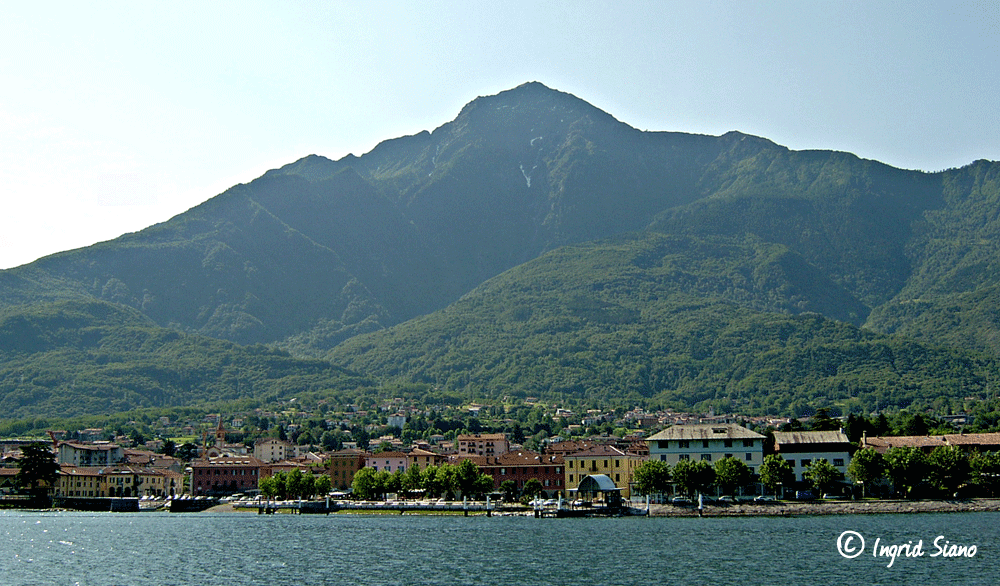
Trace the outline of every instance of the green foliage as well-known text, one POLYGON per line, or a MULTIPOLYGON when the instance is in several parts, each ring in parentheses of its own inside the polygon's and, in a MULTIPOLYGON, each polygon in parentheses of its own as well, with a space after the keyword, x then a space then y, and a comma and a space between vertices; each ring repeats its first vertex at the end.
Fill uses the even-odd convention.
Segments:
POLYGON ((832 465, 824 458, 820 458, 812 461, 806 470, 803 474, 803 478, 812 484, 820 495, 827 492, 834 482, 842 478, 843 474, 832 465))
POLYGON ((968 455, 957 446, 938 446, 932 450, 928 457, 929 470, 928 479, 933 487, 945 495, 952 495, 969 480, 972 472, 968 455))
POLYGON ((969 460, 972 482, 980 486, 988 496, 996 496, 1000 490, 1000 452, 975 452, 970 456, 969 460))
POLYGON ((852 481, 868 485, 884 477, 886 473, 887 463, 883 455, 872 448, 868 448, 856 451, 848 467, 847 474, 852 481))
POLYGON ((673 478, 678 487, 684 494, 691 495, 698 493, 704 492, 715 482, 716 478, 715 471, 711 464, 702 460, 697 461, 681 460, 672 469, 673 478))
POLYGON ((670 466, 664 462, 657 460, 646 460, 640 464, 633 470, 632 479, 635 484, 635 489, 639 494, 644 495, 663 494, 669 491, 672 478, 670 466))
POLYGON ((339 389, 354 389, 365 381, 326 362, 295 359, 284 352, 262 347, 240 347, 235 344, 160 328, 133 310, 96 301, 90 302, 67 302, 0 311, 0 410, 9 418, 57 414, 64 417, 87 414, 111 414, 143 407, 191 406, 241 398, 276 398, 313 391, 334 394, 339 389))
POLYGON ((732 494, 735 488, 742 487, 748 485, 752 478, 753 474, 749 466, 742 460, 735 458, 724 458, 719 460, 714 464, 715 476, 715 483, 720 486, 724 493, 732 494))
POLYGON ((15 485, 39 497, 44 494, 46 486, 53 486, 58 477, 59 467, 54 454, 45 443, 36 442, 21 447, 22 456, 17 460, 18 471, 14 478, 15 485))
POLYGON ((787 484, 791 484, 794 479, 794 472, 789 462, 780 456, 773 454, 765 456, 762 464, 759 469, 760 482, 772 492, 777 492, 780 487, 787 484))
POLYGON ((908 497, 913 496, 916 488, 927 479, 930 469, 930 464, 926 455, 920 449, 913 447, 895 447, 888 450, 885 456, 889 475, 893 482, 897 491, 908 497))

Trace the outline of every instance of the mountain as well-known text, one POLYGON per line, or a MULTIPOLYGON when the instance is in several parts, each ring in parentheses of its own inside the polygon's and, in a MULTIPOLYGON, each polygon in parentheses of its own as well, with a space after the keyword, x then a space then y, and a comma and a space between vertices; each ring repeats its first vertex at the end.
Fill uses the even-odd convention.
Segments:
MULTIPOLYGON (((763 138, 732 132, 719 136, 639 131, 574 96, 530 83, 468 103, 454 120, 432 131, 385 141, 364 155, 332 160, 313 155, 267 172, 159 225, 90 247, 64 252, 0 273, 0 308, 9 319, 60 303, 107 303, 148 320, 147 327, 244 345, 269 344, 300 358, 323 358, 366 376, 420 382, 473 392, 552 392, 666 400, 689 404, 718 397, 754 404, 750 395, 768 393, 760 372, 784 368, 782 386, 800 397, 759 402, 761 410, 820 400, 806 388, 820 380, 793 356, 765 367, 754 352, 791 352, 815 344, 837 347, 825 371, 881 345, 965 362, 950 379, 916 364, 886 366, 907 389, 897 403, 933 394, 957 397, 956 382, 975 390, 989 385, 982 370, 1000 351, 997 231, 1000 208, 1000 165, 986 161, 938 173, 902 170, 837 151, 791 151, 763 138), (553 342, 552 360, 581 353, 560 334, 610 337, 578 365, 587 384, 522 383, 486 364, 507 360, 511 371, 535 371, 547 363, 515 351, 553 342), (753 344, 754 335, 722 351, 728 327, 756 332, 777 323, 796 331, 795 343, 753 344), (629 350, 643 357, 626 364, 608 354, 626 331, 647 341, 629 350), (506 345, 483 343, 484 317, 509 325, 506 345), (685 355, 679 341, 688 347, 682 375, 653 364, 685 355), (619 372, 644 365, 649 373, 642 384, 619 372)), ((861 395, 891 388, 884 377, 830 377, 823 382, 861 395)), ((9 361, 19 334, 0 332, 0 366, 9 361)), ((40 354, 66 347, 66 338, 41 336, 40 354)), ((107 392, 78 386, 76 393, 107 392)))

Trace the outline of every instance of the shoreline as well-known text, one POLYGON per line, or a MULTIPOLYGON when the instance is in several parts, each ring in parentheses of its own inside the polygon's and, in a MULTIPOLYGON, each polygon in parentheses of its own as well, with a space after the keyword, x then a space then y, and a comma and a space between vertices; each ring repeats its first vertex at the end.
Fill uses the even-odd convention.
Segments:
MULTIPOLYGON (((758 503, 709 504, 704 507, 700 515, 696 506, 680 506, 668 504, 649 505, 649 517, 729 517, 845 515, 932 513, 979 512, 1000 512, 1000 499, 968 499, 963 500, 886 500, 844 501, 781 501, 758 503)), ((227 503, 214 506, 204 511, 210 513, 231 513, 258 514, 255 508, 236 507, 227 503)), ((372 514, 372 511, 358 510, 354 511, 341 511, 337 514, 372 514)), ((422 511, 421 514, 434 514, 434 511, 422 511)), ((530 515, 530 509, 526 509, 525 514, 530 515)), ((477 510, 476 515, 483 514, 477 510)))
MULTIPOLYGON (((700 515, 704 517, 767 516, 803 516, 826 515, 932 513, 975 512, 1000 512, 1000 499, 968 499, 964 500, 878 500, 852 501, 780 501, 761 503, 736 503, 725 505, 710 504, 705 506, 700 515)), ((694 506, 664 505, 650 505, 649 516, 692 517, 699 517, 699 510, 694 506)))

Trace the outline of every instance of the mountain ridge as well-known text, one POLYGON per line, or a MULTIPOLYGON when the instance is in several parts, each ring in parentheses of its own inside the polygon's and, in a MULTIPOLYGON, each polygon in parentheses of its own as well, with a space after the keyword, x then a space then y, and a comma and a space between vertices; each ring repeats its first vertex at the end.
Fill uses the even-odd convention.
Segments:
MULTIPOLYGON (((858 328, 934 347, 944 342, 975 360, 1000 353, 1000 319, 991 308, 1000 286, 996 242, 1000 242, 1000 164, 982 160, 962 168, 933 173, 905 170, 835 150, 794 151, 767 139, 733 131, 720 136, 639 130, 574 96, 531 82, 494 95, 477 97, 435 130, 382 141, 366 154, 333 160, 311 154, 234 187, 172 219, 108 242, 57 254, 0 273, 0 309, 16 312, 44 304, 96 300, 132 308, 161 328, 251 345, 281 346, 300 358, 332 358, 367 376, 353 339, 363 334, 367 349, 393 343, 392 327, 410 328, 467 301, 483 285, 559 251, 601 255, 617 239, 634 239, 632 245, 662 236, 686 243, 668 255, 675 275, 704 298, 692 305, 710 313, 726 306, 739 309, 718 314, 741 323, 775 315, 818 315, 858 328)), ((566 256, 562 282, 619 289, 624 296, 662 269, 655 258, 609 285, 585 258, 566 256)), ((561 300, 585 314, 612 321, 641 315, 641 308, 582 294, 561 300)), ((377 375, 459 385, 426 373, 455 371, 424 360, 426 372, 378 367, 377 375)), ((544 324, 518 331, 527 347, 546 335, 544 324)), ((543 322, 558 328, 585 324, 572 316, 543 322)), ((705 388, 685 387, 698 397, 719 384, 703 380, 705 388)), ((666 386, 641 397, 677 397, 666 386)), ((695 361, 714 373, 711 354, 695 361)), ((462 345, 462 329, 442 335, 462 345)), ((614 361, 591 364, 594 369, 614 369, 614 361)), ((972 387, 985 385, 979 374, 968 379, 972 387)), ((827 326, 807 320, 797 323, 821 330, 827 326)), ((658 323, 642 325, 667 335, 658 323)), ((717 360, 745 360, 722 353, 717 360)), ((612 384, 607 393, 628 393, 612 384)))

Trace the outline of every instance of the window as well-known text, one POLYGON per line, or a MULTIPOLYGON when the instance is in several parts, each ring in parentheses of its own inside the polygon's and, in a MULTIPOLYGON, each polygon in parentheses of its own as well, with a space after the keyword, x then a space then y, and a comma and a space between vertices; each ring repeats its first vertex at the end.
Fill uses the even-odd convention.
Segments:
POLYGON ((701 454, 701 460, 706 461, 711 461, 712 459, 711 454, 701 454))
POLYGON ((505 468, 501 468, 501 475, 506 475, 506 470, 505 468))
POLYGON ((680 440, 678 443, 679 448, 690 448, 690 444, 689 440, 680 440))
POLYGON ((745 453, 745 460, 748 461, 752 461, 753 454, 751 453, 745 453))
POLYGON ((616 482, 620 482, 620 474, 616 473, 615 476, 615 480, 616 482))
POLYGON ((724 455, 724 458, 732 458, 733 456, 733 454, 728 454, 728 453, 724 455))
POLYGON ((732 439, 725 439, 724 442, 724 447, 726 448, 730 448, 733 446, 733 442, 732 439))
POLYGON ((743 446, 746 447, 754 447, 755 440, 743 440, 743 446))
POLYGON ((801 460, 801 466, 803 467, 807 467, 811 464, 811 460, 809 459, 805 459, 801 460))
POLYGON ((709 447, 709 441, 707 440, 703 440, 702 443, 702 447, 706 449, 709 447))
POLYGON ((662 454, 660 456, 660 461, 666 461, 666 456, 662 454))
POLYGON ((665 440, 658 440, 657 443, 657 447, 660 449, 668 449, 669 445, 668 446, 669 442, 665 440))
POLYGON ((835 458, 833 461, 833 465, 839 467, 843 467, 844 465, 844 459, 840 458, 835 458))
POLYGON ((790 460, 786 460, 790 465, 793 469, 795 466, 795 460, 793 459, 788 459, 790 460))
POLYGON ((573 482, 573 474, 569 474, 568 476, 568 480, 569 482, 573 482))
POLYGON ((685 461, 690 459, 690 456, 687 454, 682 454, 677 458, 680 460, 685 460, 685 461))

